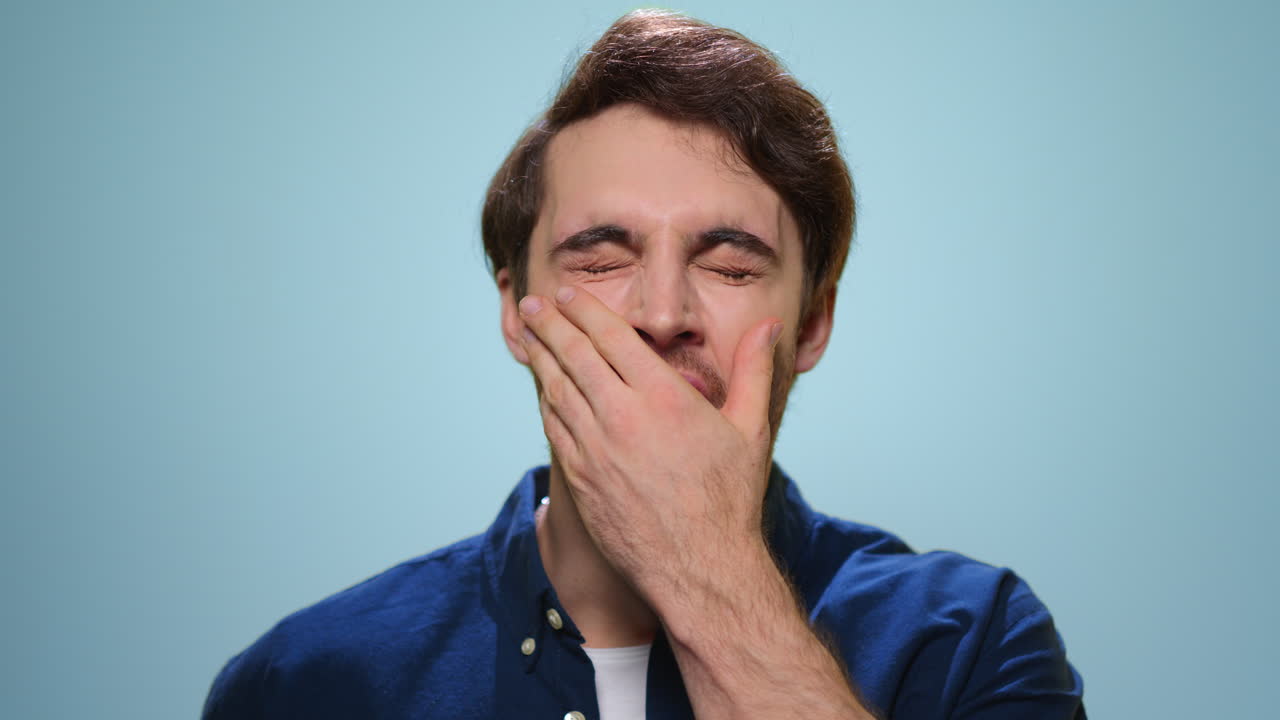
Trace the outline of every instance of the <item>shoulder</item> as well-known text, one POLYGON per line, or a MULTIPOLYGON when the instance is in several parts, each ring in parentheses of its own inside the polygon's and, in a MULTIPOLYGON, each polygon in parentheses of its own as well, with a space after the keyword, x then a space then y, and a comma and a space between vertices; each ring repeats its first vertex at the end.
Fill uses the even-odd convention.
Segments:
POLYGON ((415 666, 418 672, 467 670, 465 658, 457 656, 458 647, 471 646, 492 630, 486 609, 486 581, 479 535, 397 565, 285 617, 249 647, 228 661, 213 683, 204 708, 205 718, 254 718, 270 713, 270 708, 295 714, 312 708, 324 710, 317 717, 355 716, 373 711, 375 689, 399 685, 396 674, 415 666))
POLYGON ((272 631, 279 642, 307 645, 314 641, 339 642, 357 629, 362 638, 377 638, 383 634, 400 632, 409 616, 416 624, 428 626, 475 607, 486 587, 480 536, 473 536, 425 555, 407 560, 284 618, 272 631))
POLYGON ((997 709, 1006 706, 1046 717, 1076 718, 1082 692, 1081 678, 1067 661, 1066 650, 1049 611, 1024 580, 1011 569, 994 566, 949 550, 918 554, 890 532, 817 514, 810 535, 811 586, 806 593, 814 624, 828 634, 840 650, 853 675, 875 703, 895 716, 931 716, 941 710, 948 716, 965 717, 981 708, 986 717, 1007 717, 997 709))
POLYGON ((1034 598, 1011 570, 993 566, 952 551, 917 553, 898 536, 875 527, 815 513, 808 540, 805 564, 802 573, 812 586, 814 601, 842 602, 855 601, 867 605, 867 610, 892 610, 900 612, 904 602, 911 606, 912 614, 931 609, 938 610, 957 605, 979 607, 990 604, 1004 592, 1021 608, 1029 609, 1034 598))

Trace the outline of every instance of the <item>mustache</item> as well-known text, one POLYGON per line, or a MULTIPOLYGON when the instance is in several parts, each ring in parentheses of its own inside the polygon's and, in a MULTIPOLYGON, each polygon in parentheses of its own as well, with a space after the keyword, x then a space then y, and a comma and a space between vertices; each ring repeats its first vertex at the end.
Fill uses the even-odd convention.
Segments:
POLYGON ((704 358, 698 353, 687 347, 676 347, 659 351, 658 355, 674 369, 691 375, 701 380, 706 389, 706 397, 711 404, 718 409, 723 407, 727 399, 727 387, 723 378, 715 368, 704 358))

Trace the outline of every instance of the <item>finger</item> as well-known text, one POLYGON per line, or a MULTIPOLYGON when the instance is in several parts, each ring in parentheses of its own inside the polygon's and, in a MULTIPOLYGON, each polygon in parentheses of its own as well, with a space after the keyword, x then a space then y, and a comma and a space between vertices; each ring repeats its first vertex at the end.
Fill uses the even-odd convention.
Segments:
POLYGON ((598 352, 617 373, 627 385, 634 386, 649 380, 655 369, 670 369, 629 323, 589 292, 582 288, 566 286, 560 288, 555 295, 556 304, 565 317, 584 332, 598 352))
POLYGON ((576 466, 579 453, 579 448, 576 440, 560 416, 544 398, 540 400, 539 407, 544 426, 544 433, 548 440, 553 454, 563 466, 576 466))
POLYGON ((589 404, 577 386, 566 373, 550 350, 530 331, 526 328, 522 337, 523 343, 530 360, 530 366, 540 387, 540 398, 551 406, 569 429, 583 428, 587 422, 593 421, 594 414, 589 404))
POLYGON ((772 319, 747 332, 740 341, 736 349, 727 398, 722 410, 725 415, 740 431, 750 436, 768 427, 768 416, 772 382, 774 352, 782 327, 781 322, 772 319))
POLYGON ((609 402, 611 391, 622 385, 617 374, 596 348, 589 337, 554 306, 544 298, 530 295, 521 300, 519 307, 523 320, 555 358, 594 409, 599 410, 601 404, 609 402))

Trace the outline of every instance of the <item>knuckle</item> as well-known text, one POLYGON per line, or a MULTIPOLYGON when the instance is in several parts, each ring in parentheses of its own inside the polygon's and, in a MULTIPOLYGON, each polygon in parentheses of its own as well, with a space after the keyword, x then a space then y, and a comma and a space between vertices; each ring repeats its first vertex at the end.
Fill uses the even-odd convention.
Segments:
POLYGON ((542 413, 544 433, 553 448, 562 453, 573 447, 573 438, 556 412, 548 403, 542 403, 542 413))
POLYGON ((570 440, 565 433, 561 430, 553 428, 548 428, 546 433, 549 444, 559 459, 563 462, 569 462, 573 455, 573 447, 570 440))
POLYGON ((542 394, 540 398, 539 407, 540 412, 545 424, 549 424, 555 417, 555 413, 553 409, 553 402, 544 386, 542 394))
POLYGON ((544 428, 548 438, 554 446, 563 447, 566 439, 566 432, 556 417, 552 414, 546 423, 544 428))
POLYGON ((551 404, 557 408, 563 408, 568 397, 568 382, 566 377, 562 375, 557 375, 548 379, 544 386, 544 390, 551 404))

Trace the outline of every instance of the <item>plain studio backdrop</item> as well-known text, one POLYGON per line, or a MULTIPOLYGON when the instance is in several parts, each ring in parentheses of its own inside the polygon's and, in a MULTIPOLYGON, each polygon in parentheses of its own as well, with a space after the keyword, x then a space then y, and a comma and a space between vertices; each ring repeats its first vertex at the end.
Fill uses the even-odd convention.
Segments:
MULTIPOLYGON (((498 332, 498 300, 479 245, 478 214, 488 177, 582 50, 629 4, 8 2, 0 9, 0 239, 0 411, 4 576, 1 717, 171 719, 196 716, 216 670, 283 616, 396 563, 484 529, 524 470, 547 457, 529 375, 509 357, 498 332)), ((1096 718, 1270 718, 1277 629, 1278 404, 1277 81, 1276 5, 1261 3, 689 3, 680 10, 739 30, 774 50, 830 108, 858 187, 860 227, 839 297, 835 336, 825 359, 795 389, 776 455, 818 509, 896 531, 918 550, 949 548, 1020 572, 1053 611, 1096 718)))

